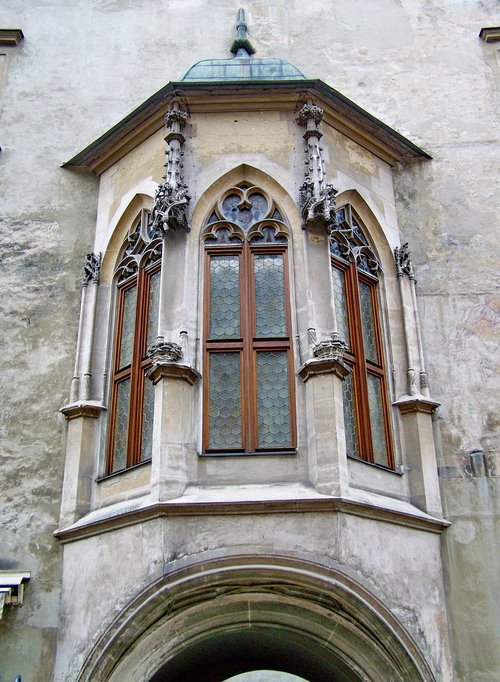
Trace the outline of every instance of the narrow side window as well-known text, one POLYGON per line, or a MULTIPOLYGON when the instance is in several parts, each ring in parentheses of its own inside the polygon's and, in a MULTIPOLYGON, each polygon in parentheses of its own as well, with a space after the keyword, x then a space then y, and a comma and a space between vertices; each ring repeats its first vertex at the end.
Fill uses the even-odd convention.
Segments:
POLYGON ((147 215, 143 215, 127 239, 115 274, 116 290, 116 305, 110 409, 106 473, 110 474, 130 467, 151 458, 154 396, 153 386, 146 375, 151 363, 146 351, 156 340, 158 321, 160 282, 161 240, 152 240, 147 227, 147 215))
POLYGON ((378 276, 380 265, 349 205, 338 210, 338 228, 332 233, 330 245, 332 268, 333 291, 337 322, 337 328, 347 347, 345 359, 351 370, 343 383, 344 417, 347 452, 349 456, 392 468, 394 464, 386 374, 379 308, 378 276))

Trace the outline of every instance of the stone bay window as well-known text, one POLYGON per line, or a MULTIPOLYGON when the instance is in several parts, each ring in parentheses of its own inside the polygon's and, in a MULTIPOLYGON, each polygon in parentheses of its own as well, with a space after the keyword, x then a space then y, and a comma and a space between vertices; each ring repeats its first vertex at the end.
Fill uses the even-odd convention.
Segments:
POLYGON ((426 158, 427 154, 320 81, 312 81, 282 60, 253 60, 244 44, 237 46, 235 59, 200 62, 178 83, 169 84, 113 129, 66 165, 88 168, 102 177, 94 253, 89 255, 70 404, 62 409, 68 420, 68 463, 62 517, 69 525, 85 514, 133 497, 162 504, 208 486, 297 485, 304 495, 319 494, 341 499, 369 490, 408 501, 429 512, 440 513, 431 417, 436 405, 429 395, 416 307, 415 278, 397 228, 391 167, 426 158))

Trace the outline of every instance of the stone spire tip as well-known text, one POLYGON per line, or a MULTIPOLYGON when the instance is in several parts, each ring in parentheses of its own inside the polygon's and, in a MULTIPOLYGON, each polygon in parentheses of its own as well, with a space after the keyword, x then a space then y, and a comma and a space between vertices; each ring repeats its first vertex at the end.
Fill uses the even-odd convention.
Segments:
POLYGON ((255 50, 248 39, 247 34, 247 26, 245 20, 244 10, 240 7, 238 14, 238 22, 236 26, 236 36, 229 51, 237 57, 249 57, 255 53, 255 50))

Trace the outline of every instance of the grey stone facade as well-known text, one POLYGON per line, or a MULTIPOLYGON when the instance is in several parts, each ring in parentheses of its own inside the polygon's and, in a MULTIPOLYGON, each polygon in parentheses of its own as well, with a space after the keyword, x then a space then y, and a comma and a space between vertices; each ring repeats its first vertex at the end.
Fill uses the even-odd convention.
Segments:
POLYGON ((179 100, 189 111, 184 143, 171 142, 189 193, 186 215, 190 230, 162 227, 164 253, 159 336, 171 346, 157 346, 152 373, 155 401, 152 463, 104 477, 115 290, 114 271, 121 245, 142 210, 151 211, 164 171, 166 145, 162 119, 179 87, 167 89, 116 130, 112 127, 171 81, 177 83, 198 60, 228 58, 238 6, 232 2, 65 2, 21 3, 6 0, 2 20, 5 29, 21 28, 25 38, 18 43, 6 34, 0 47, 1 285, 2 352, 0 572, 30 571, 22 606, 5 604, 0 622, 0 679, 37 681, 187 679, 202 657, 216 670, 218 654, 232 646, 269 668, 271 660, 255 652, 268 648, 287 671, 316 680, 326 679, 335 667, 341 679, 447 680, 486 682, 500 675, 495 633, 498 626, 497 480, 499 468, 498 379, 498 117, 500 70, 498 31, 479 32, 498 23, 495 2, 339 1, 325 12, 325 3, 247 2, 244 6, 255 57, 287 59, 307 77, 289 88, 279 82, 207 92, 187 82, 179 100), (201 457, 203 366, 202 358, 203 236, 210 209, 226 190, 244 181, 268 193, 285 216, 289 241, 298 451, 292 456, 201 457), (324 108, 318 186, 335 188, 337 205, 352 205, 369 236, 383 273, 381 308, 389 378, 395 467, 392 471, 345 457, 341 357, 336 355, 326 227, 315 220, 303 230, 299 191, 304 182, 304 128, 296 117, 307 98, 324 108), (409 242, 415 279, 397 273, 392 250, 409 242), (112 130, 89 150, 88 144, 112 130))

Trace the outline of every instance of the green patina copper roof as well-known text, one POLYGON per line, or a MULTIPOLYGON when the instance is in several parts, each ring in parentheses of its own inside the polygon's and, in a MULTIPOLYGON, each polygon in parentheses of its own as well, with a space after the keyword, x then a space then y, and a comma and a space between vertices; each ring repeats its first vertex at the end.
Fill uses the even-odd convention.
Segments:
POLYGON ((230 50, 236 56, 226 59, 213 59, 201 61, 192 66, 182 79, 182 81, 196 82, 254 80, 302 80, 306 78, 295 66, 284 60, 275 58, 252 58, 255 51, 247 36, 247 28, 244 18, 244 11, 240 8, 238 23, 236 29, 236 36, 230 50))

